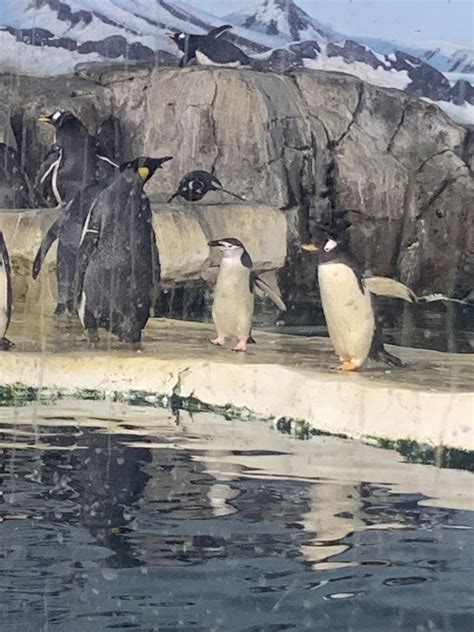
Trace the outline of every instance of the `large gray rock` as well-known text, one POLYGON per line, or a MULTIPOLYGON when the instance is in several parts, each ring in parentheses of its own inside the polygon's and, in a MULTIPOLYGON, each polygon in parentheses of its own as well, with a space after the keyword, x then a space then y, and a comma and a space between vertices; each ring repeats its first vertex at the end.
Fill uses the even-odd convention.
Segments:
MULTIPOLYGON (((33 170, 50 140, 47 131, 35 123, 36 114, 45 109, 71 108, 95 131, 109 121, 117 121, 123 158, 139 155, 174 155, 172 168, 163 169, 149 184, 149 196, 158 204, 173 193, 182 174, 195 168, 214 169, 226 188, 245 196, 248 201, 282 208, 288 217, 289 261, 282 277, 287 294, 306 296, 314 291, 314 273, 298 254, 298 244, 309 237, 315 223, 334 209, 345 207, 351 211, 353 246, 367 270, 409 280, 417 291, 449 291, 464 296, 470 288, 471 263, 468 256, 467 209, 473 204, 472 163, 472 136, 434 106, 396 90, 375 87, 349 75, 316 71, 298 71, 289 75, 212 68, 112 69, 101 67, 79 77, 45 80, 21 80, 17 86, 2 80, 12 116, 24 121, 21 143, 27 169, 33 170)), ((223 194, 212 194, 208 203, 229 201, 223 194)))

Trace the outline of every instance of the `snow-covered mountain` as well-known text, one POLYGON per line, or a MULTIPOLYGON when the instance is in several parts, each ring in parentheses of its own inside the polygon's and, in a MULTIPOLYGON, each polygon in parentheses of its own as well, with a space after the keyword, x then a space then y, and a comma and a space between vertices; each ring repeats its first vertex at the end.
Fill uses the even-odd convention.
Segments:
POLYGON ((265 0, 253 8, 248 8, 226 16, 225 21, 269 35, 278 37, 288 42, 310 40, 321 42, 335 41, 341 37, 328 25, 318 21, 310 16, 295 3, 291 0, 265 0))
MULTIPOLYGON (((255 58, 255 68, 280 72, 302 67, 353 74, 375 85, 397 88, 437 103, 458 121, 474 123, 474 89, 468 81, 446 76, 420 56, 398 50, 387 42, 376 40, 372 46, 349 39, 306 13, 292 0, 264 0, 256 7, 222 18, 210 15, 180 0, 0 0, 0 71, 13 72, 43 76, 72 72, 78 63, 103 61, 176 65, 180 54, 176 46, 164 33, 168 30, 181 30, 193 33, 205 33, 214 27, 226 23, 235 24, 234 29, 222 37, 230 38, 255 58)), ((456 66, 457 70, 470 67, 468 57, 463 57, 464 61, 456 66)), ((452 71, 455 63, 447 66, 452 71)))

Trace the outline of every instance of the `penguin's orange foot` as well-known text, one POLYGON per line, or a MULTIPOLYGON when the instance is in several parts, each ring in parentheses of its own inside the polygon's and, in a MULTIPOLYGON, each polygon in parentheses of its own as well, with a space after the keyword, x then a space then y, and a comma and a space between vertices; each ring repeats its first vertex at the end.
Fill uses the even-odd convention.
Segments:
POLYGON ((246 352, 247 348, 247 339, 242 339, 244 340, 239 340, 238 344, 232 349, 233 351, 238 352, 246 352))
POLYGON ((344 361, 337 370, 348 371, 357 371, 358 368, 356 364, 351 361, 344 361))
POLYGON ((219 335, 217 338, 213 339, 209 339, 209 342, 214 345, 217 346, 224 346, 225 342, 225 336, 219 335))

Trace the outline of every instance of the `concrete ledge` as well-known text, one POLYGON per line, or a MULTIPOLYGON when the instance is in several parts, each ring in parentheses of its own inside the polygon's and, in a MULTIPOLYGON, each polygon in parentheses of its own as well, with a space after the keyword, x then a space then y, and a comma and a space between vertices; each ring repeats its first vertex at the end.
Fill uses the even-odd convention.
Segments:
POLYGON ((472 372, 472 356, 405 349, 395 351, 410 365, 406 368, 388 371, 383 367, 369 369, 358 374, 340 374, 330 367, 336 361, 327 339, 307 338, 256 332, 257 344, 248 355, 241 355, 211 347, 206 340, 213 333, 210 325, 153 319, 145 331, 143 354, 132 353, 111 338, 104 338, 97 351, 85 351, 80 331, 73 326, 56 332, 49 321, 30 325, 16 321, 8 335, 18 344, 15 351, 1 355, 0 385, 11 385, 18 383, 38 389, 55 389, 73 392, 82 389, 91 389, 103 394, 118 392, 126 393, 139 391, 161 397, 192 398, 213 407, 228 407, 265 418, 288 418, 301 421, 320 431, 360 439, 402 440, 469 451, 474 451, 472 372))
MULTIPOLYGON (((162 281, 167 282, 178 282, 198 277, 201 269, 207 264, 210 253, 207 243, 210 239, 233 236, 239 238, 247 247, 257 270, 271 270, 283 266, 286 257, 287 225, 284 213, 277 209, 262 205, 232 204, 205 205, 177 204, 162 204, 152 203, 153 218, 162 269, 162 281)), ((35 283, 31 277, 32 263, 45 233, 60 212, 53 209, 16 210, 2 209, 0 213, 0 228, 3 232, 12 261, 15 303, 19 304, 36 305, 53 303, 56 291, 55 270, 56 246, 49 251, 43 271, 35 283)))

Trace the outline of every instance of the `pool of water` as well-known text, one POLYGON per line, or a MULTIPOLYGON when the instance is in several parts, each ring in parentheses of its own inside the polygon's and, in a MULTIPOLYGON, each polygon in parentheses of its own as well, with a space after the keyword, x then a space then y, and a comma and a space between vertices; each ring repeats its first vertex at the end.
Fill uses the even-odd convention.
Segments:
POLYGON ((0 631, 5 632, 99 632, 103 630, 262 632, 317 630, 379 632, 469 631, 474 629, 474 603, 472 593, 474 551, 473 474, 403 463, 399 454, 327 436, 301 441, 278 433, 270 424, 229 420, 208 413, 195 415, 121 405, 117 403, 63 401, 53 404, 0 409, 0 631))

